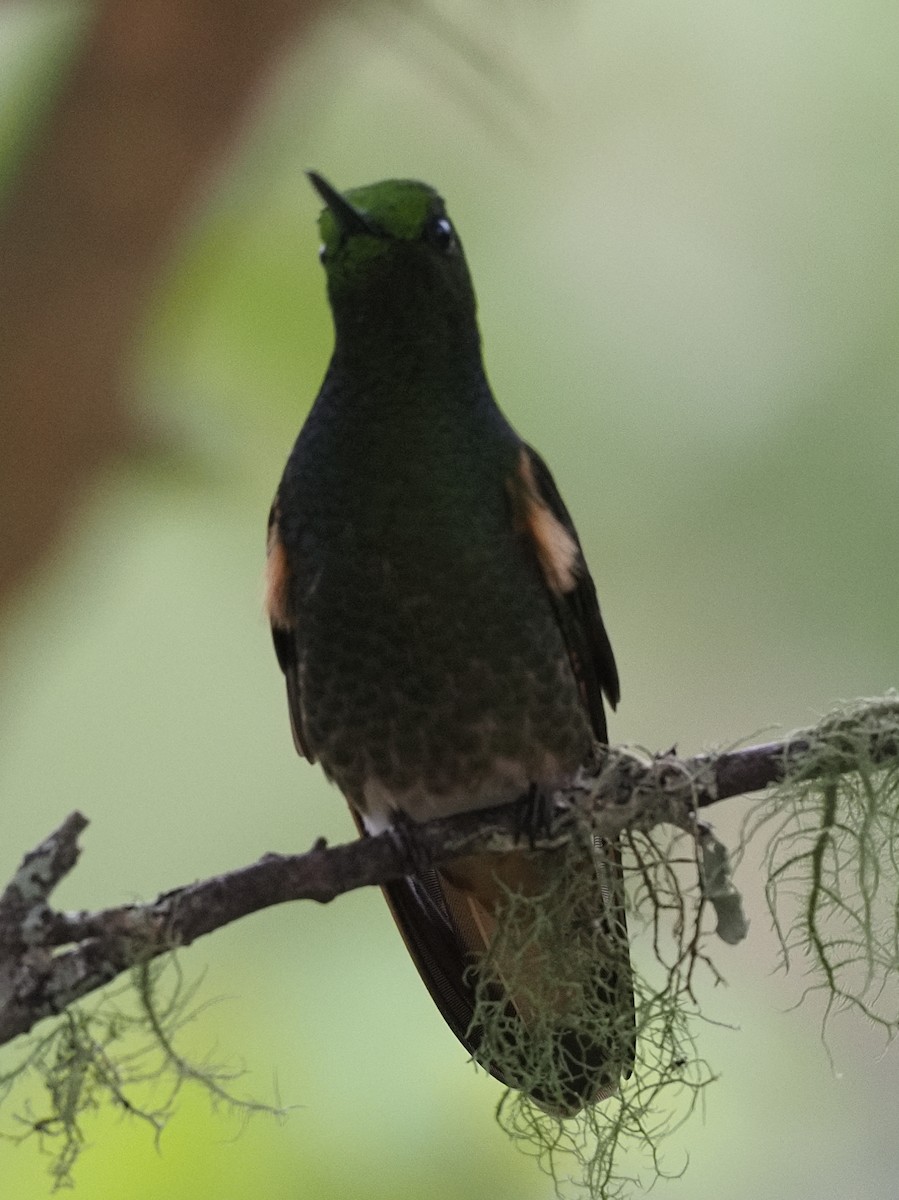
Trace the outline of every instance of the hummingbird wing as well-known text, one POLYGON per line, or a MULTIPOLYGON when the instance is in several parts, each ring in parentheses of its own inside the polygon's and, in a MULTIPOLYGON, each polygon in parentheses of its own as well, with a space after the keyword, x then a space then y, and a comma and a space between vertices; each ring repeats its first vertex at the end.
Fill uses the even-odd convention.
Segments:
POLYGON ((288 557, 280 533, 280 508, 277 496, 269 514, 268 525, 265 591, 265 605, 269 617, 276 656, 285 677, 292 734, 297 752, 311 762, 316 761, 304 732, 300 680, 300 669, 293 619, 290 609, 290 570, 288 557))
POLYGON ((572 668, 597 741, 606 745, 608 738, 603 702, 603 694, 614 710, 620 698, 618 673, 611 645, 602 620, 595 588, 575 527, 548 467, 536 451, 522 443, 516 474, 507 482, 516 530, 529 543, 544 582, 565 642, 572 668))

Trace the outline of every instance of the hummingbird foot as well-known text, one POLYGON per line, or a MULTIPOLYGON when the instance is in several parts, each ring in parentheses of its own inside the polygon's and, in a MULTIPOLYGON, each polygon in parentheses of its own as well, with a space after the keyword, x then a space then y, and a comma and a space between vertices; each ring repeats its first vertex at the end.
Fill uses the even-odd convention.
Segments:
POLYGON ((434 869, 431 857, 418 838, 416 830, 416 822, 402 809, 397 808, 392 812, 390 824, 387 830, 401 854, 410 867, 411 873, 421 877, 434 869))
POLYGON ((538 838, 551 836, 556 828, 558 814, 553 796, 544 791, 537 783, 532 782, 525 794, 517 799, 515 803, 514 837, 518 842, 526 836, 530 849, 534 849, 538 838))

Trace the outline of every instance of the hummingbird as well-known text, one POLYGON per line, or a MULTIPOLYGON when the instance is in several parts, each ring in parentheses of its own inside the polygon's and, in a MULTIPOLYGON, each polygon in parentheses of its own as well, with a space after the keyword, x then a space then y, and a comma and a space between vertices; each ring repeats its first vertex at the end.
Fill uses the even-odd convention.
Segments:
MULTIPOLYGON (((363 836, 397 825, 482 808, 563 787, 608 737, 602 697, 614 708, 619 698, 618 672, 578 535, 547 465, 509 424, 493 396, 483 365, 474 289, 458 235, 436 190, 420 181, 388 180, 340 193, 318 173, 307 173, 324 206, 318 226, 336 342, 323 382, 287 462, 271 510, 268 524, 266 602, 277 659, 284 674, 295 748, 340 788, 363 836)), ((522 1068, 536 1021, 534 995, 551 1011, 561 995, 558 980, 503 996, 510 1049, 501 1062, 485 1053, 475 1013, 476 975, 508 895, 539 896, 557 865, 557 851, 468 856, 386 885, 383 890, 412 958, 445 1020, 475 1061, 558 1116, 568 1116, 612 1093, 633 1064, 634 1019, 619 847, 604 845, 605 873, 590 920, 604 924, 608 953, 590 982, 600 1003, 624 1015, 611 1034, 592 1045, 566 1026, 562 1003, 553 1046, 562 1086, 551 1093, 522 1068)))

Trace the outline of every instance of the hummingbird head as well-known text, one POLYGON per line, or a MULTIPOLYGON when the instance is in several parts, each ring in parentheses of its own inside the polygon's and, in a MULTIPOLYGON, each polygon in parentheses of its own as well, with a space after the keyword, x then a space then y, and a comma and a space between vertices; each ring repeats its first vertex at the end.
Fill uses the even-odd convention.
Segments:
POLYGON ((327 274, 330 299, 340 337, 342 324, 350 322, 357 336, 361 326, 382 327, 386 321, 395 334, 407 326, 424 331, 435 324, 476 331, 474 291, 462 249, 441 197, 428 184, 407 180, 388 180, 340 193, 314 171, 307 175, 326 205, 318 222, 322 238, 321 259, 327 274))

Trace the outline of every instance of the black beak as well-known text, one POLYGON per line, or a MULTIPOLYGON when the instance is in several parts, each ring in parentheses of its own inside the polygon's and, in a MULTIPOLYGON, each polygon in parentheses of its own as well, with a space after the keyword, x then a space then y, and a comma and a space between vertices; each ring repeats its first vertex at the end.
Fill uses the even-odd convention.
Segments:
POLYGON ((333 216, 341 233, 346 236, 359 235, 377 236, 378 232, 369 222, 364 215, 355 208, 320 175, 313 171, 307 171, 307 177, 333 216))

